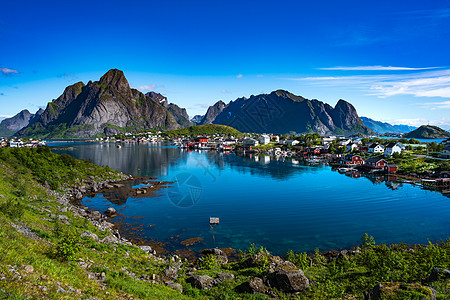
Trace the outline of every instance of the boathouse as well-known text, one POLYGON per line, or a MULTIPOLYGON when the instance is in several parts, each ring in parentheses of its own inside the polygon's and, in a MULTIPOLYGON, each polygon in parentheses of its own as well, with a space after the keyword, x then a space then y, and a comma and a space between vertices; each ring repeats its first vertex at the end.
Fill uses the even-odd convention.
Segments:
POLYGON ((364 161, 364 165, 371 168, 379 168, 381 169, 388 165, 388 162, 382 158, 376 157, 370 157, 364 161))
POLYGON ((361 156, 357 155, 347 154, 344 158, 340 160, 340 164, 342 165, 349 166, 354 166, 361 165, 363 164, 363 160, 361 156))
POLYGON ((388 164, 384 166, 384 168, 385 172, 390 173, 396 173, 398 171, 398 167, 394 164, 388 164))

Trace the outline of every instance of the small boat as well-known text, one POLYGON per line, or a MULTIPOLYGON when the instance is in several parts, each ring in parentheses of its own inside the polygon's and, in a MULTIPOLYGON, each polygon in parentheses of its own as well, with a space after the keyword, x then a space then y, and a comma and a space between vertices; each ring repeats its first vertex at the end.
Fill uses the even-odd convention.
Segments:
POLYGON ((209 218, 210 222, 210 225, 219 225, 219 217, 211 217, 209 218))

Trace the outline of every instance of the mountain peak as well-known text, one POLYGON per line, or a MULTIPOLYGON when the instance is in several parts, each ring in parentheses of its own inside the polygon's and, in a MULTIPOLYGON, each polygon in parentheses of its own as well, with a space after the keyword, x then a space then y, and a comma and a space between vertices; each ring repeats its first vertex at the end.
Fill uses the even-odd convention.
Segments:
POLYGON ((102 85, 111 85, 115 87, 120 90, 125 89, 130 89, 130 88, 129 84, 124 75, 123 71, 116 69, 111 69, 105 74, 100 78, 99 84, 102 85))

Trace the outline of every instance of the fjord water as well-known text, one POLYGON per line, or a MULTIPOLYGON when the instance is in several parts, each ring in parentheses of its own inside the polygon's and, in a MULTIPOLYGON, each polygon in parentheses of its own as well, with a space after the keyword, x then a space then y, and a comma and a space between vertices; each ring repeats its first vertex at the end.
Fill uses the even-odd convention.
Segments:
POLYGON ((262 245, 275 254, 284 254, 289 250, 300 251, 325 250, 347 248, 358 244, 362 235, 367 232, 378 242, 395 243, 427 243, 427 239, 432 240, 446 239, 450 234, 450 199, 439 193, 423 190, 418 187, 396 181, 384 181, 385 177, 370 177, 352 178, 331 170, 329 166, 304 166, 296 159, 277 160, 265 156, 241 157, 234 154, 225 154, 214 151, 188 152, 163 143, 143 144, 126 144, 120 150, 113 144, 80 143, 76 144, 49 144, 58 147, 55 152, 69 154, 77 158, 90 159, 98 165, 106 165, 129 174, 155 177, 163 181, 177 181, 166 189, 162 189, 156 197, 144 198, 106 199, 101 193, 92 198, 85 197, 83 203, 91 208, 103 211, 108 207, 114 207, 127 217, 131 222, 143 225, 143 234, 148 238, 167 243, 172 250, 186 248, 178 242, 191 238, 201 237, 203 241, 190 248, 201 249, 209 247, 227 247, 246 249, 252 243, 262 245), (211 228, 208 217, 220 217, 220 225, 211 228))

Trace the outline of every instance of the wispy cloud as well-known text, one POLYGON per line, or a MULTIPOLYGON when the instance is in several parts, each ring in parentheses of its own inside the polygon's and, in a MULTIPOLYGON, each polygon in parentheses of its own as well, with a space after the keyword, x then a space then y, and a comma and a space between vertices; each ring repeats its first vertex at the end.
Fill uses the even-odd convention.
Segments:
POLYGON ((383 98, 398 95, 412 95, 418 97, 437 97, 450 98, 450 69, 442 69, 444 70, 430 71, 424 70, 424 71, 405 74, 364 75, 342 76, 329 76, 317 77, 295 78, 289 78, 293 80, 309 81, 313 84, 324 86, 350 86, 353 88, 365 89, 369 95, 374 95, 383 98))
POLYGON ((241 74, 239 74, 235 77, 239 79, 243 77, 243 75, 241 74))
POLYGON ((400 14, 407 17, 408 17, 412 19, 440 19, 449 18, 450 16, 450 8, 438 8, 440 9, 435 9, 421 10, 407 11, 400 14))
POLYGON ((398 71, 405 70, 409 71, 418 70, 426 70, 440 68, 438 67, 426 67, 422 68, 406 67, 383 66, 382 66, 377 65, 375 66, 358 66, 354 67, 342 66, 337 67, 317 68, 320 70, 333 70, 354 71, 398 71))
POLYGON ((160 88, 165 88, 165 85, 160 85, 152 83, 151 84, 139 86, 138 89, 144 91, 150 91, 160 88))
POLYGON ((221 89, 221 93, 230 93, 227 89, 223 89, 222 91, 221 89))
POLYGON ((18 71, 13 69, 0 67, 0 72, 1 74, 6 76, 10 76, 14 74, 19 74, 19 72, 18 71))
POLYGON ((77 80, 78 78, 75 74, 71 73, 61 73, 57 75, 57 77, 62 78, 64 78, 70 80, 77 80))

